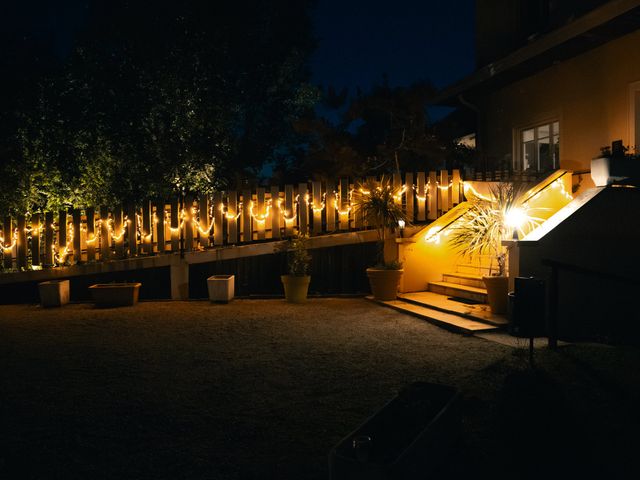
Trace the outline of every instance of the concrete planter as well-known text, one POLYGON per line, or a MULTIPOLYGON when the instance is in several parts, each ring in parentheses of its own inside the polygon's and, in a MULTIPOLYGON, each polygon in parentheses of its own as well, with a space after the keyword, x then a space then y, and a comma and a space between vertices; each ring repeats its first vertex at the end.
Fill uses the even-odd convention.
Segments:
POLYGON ((235 278, 234 275, 214 275, 207 279, 209 298, 211 302, 216 302, 227 303, 233 299, 234 295, 235 278))
POLYGON ((292 303, 302 303, 306 302, 309 284, 310 282, 310 276, 281 275, 281 280, 284 287, 286 301, 292 303))
POLYGON ((331 480, 357 480, 361 479, 398 480, 420 478, 428 478, 430 473, 451 448, 461 431, 459 411, 454 407, 458 396, 457 388, 422 382, 417 382, 408 386, 386 405, 332 449, 329 456, 330 476, 331 480))
POLYGON ((108 284, 96 284, 89 287, 94 304, 99 307, 106 307, 129 306, 135 305, 138 302, 139 290, 141 283, 110 283, 108 284))
POLYGON ((397 296, 398 289, 403 270, 391 270, 383 269, 369 268, 366 270, 372 293, 375 299, 384 301, 395 300, 397 296))
POLYGON ((69 280, 54 280, 40 283, 38 284, 41 304, 42 307, 59 307, 68 303, 70 299, 70 284, 69 280))
POLYGON ((486 288, 489 305, 493 314, 503 314, 507 313, 508 307, 508 277, 504 276, 484 276, 483 279, 486 288))

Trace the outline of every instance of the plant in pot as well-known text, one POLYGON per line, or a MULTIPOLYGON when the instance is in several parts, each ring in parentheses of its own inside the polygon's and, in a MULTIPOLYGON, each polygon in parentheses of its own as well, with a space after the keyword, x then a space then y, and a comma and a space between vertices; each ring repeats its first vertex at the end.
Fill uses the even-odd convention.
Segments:
POLYGON ((488 301, 492 312, 499 314, 506 313, 508 294, 508 278, 506 272, 506 252, 501 240, 511 238, 514 229, 522 230, 525 223, 535 223, 537 219, 528 216, 525 209, 518 202, 525 189, 524 184, 512 183, 499 183, 491 188, 491 198, 476 198, 468 211, 452 225, 448 239, 451 245, 460 251, 462 255, 472 259, 482 255, 489 255, 491 259, 489 269, 489 276, 482 276, 487 290, 488 301))
POLYGON ((285 251, 287 255, 287 268, 288 274, 280 276, 284 287, 286 301, 293 303, 302 303, 306 301, 310 279, 309 273, 311 258, 307 250, 308 236, 299 234, 286 241, 280 248, 281 251, 285 251))
POLYGON ((403 271, 402 265, 398 260, 395 239, 391 234, 401 221, 408 225, 408 218, 400 205, 395 200, 401 192, 393 187, 389 178, 383 176, 380 182, 368 181, 362 185, 360 189, 354 191, 353 200, 355 213, 362 215, 368 225, 376 229, 378 235, 376 264, 366 270, 374 298, 378 300, 394 300, 397 296, 398 288, 403 271))

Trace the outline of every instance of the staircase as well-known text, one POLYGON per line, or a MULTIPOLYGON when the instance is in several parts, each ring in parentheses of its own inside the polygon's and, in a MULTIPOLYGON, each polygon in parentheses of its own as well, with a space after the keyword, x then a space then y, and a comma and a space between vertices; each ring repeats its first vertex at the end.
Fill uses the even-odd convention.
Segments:
POLYGON ((508 322, 505 316, 492 314, 487 304, 487 293, 482 279, 483 267, 461 264, 456 267, 456 272, 446 273, 442 275, 442 281, 428 283, 428 291, 399 294, 397 300, 389 301, 376 301, 380 304, 417 317, 454 332, 470 335, 482 332, 494 331, 506 327, 508 322))

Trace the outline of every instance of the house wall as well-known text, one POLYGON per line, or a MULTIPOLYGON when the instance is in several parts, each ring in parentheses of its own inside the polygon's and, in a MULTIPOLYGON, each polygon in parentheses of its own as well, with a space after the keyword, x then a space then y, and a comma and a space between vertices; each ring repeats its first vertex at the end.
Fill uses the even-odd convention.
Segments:
MULTIPOLYGON (((630 115, 630 83, 640 81, 640 30, 571 59, 548 68, 535 75, 519 81, 479 99, 477 103, 483 113, 479 133, 485 154, 489 162, 501 168, 512 162, 515 130, 556 117, 560 120, 560 168, 572 170, 589 170, 591 159, 598 155, 601 147, 611 144, 613 140, 622 139, 625 145, 633 145, 630 115)), ((581 187, 590 188, 593 184, 588 175, 584 175, 581 187)))

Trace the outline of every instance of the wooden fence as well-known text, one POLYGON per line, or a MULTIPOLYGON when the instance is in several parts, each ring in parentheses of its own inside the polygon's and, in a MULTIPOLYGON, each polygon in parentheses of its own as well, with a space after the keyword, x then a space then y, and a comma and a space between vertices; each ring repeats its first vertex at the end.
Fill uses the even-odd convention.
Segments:
MULTIPOLYGON (((341 232, 368 228, 365 221, 352 204, 352 193, 365 179, 348 180, 343 178, 336 182, 311 182, 294 185, 263 187, 252 190, 216 192, 209 196, 188 196, 183 199, 149 200, 140 205, 123 205, 115 208, 99 207, 65 209, 57 212, 34 213, 29 216, 5 217, 1 225, 0 246, 3 268, 8 269, 36 268, 185 251, 289 237, 297 232, 312 235, 341 232)), ((463 200, 464 184, 458 170, 393 174, 392 181, 396 202, 401 204, 412 224, 434 220, 463 200)), ((365 180, 378 180, 375 176, 365 180)))

